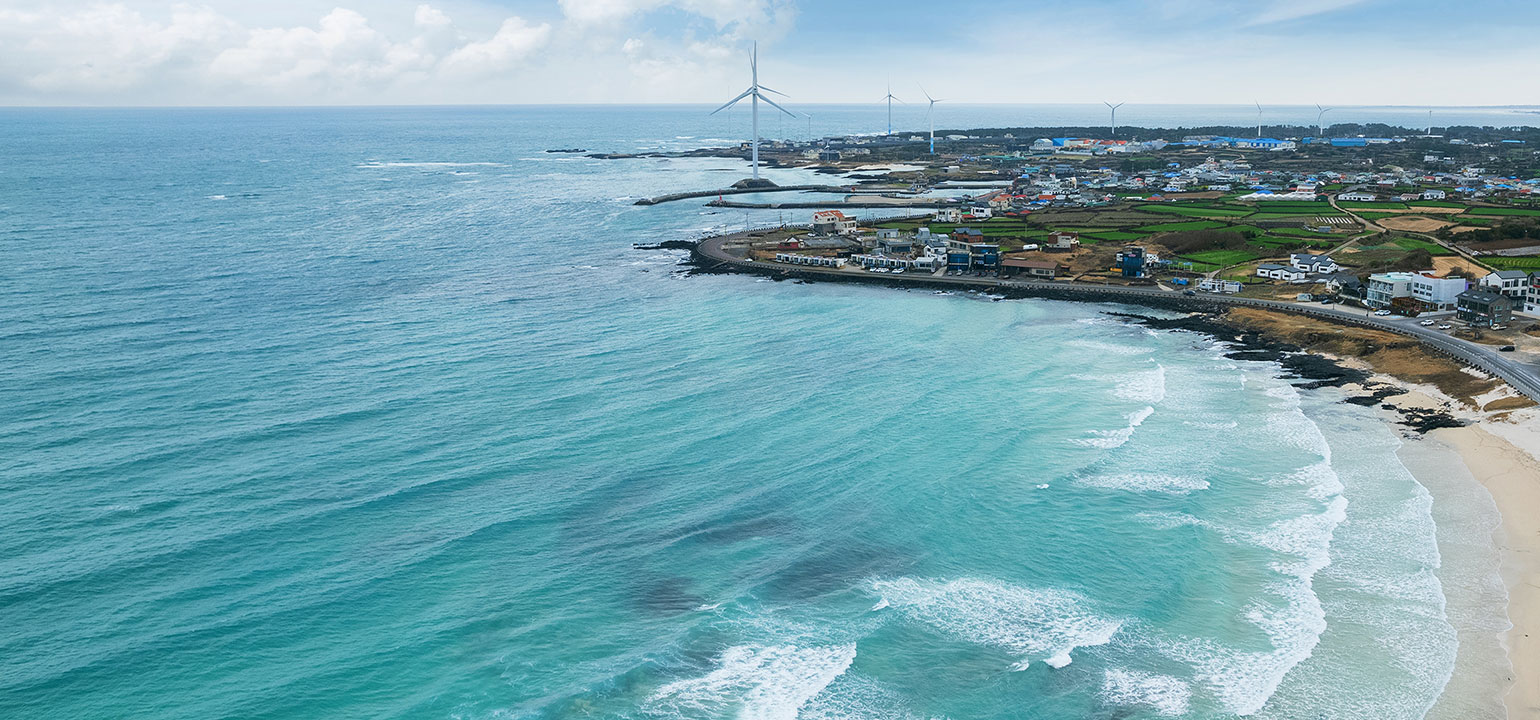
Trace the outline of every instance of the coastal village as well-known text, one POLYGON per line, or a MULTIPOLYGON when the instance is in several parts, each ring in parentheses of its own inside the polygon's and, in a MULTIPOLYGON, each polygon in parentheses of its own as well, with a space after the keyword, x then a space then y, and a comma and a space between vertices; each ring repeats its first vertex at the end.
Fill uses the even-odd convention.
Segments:
POLYGON ((1432 134, 1283 139, 1187 134, 1176 140, 1110 140, 1068 135, 1036 138, 982 134, 938 137, 954 147, 929 155, 923 136, 831 139, 816 143, 770 143, 764 155, 773 164, 811 168, 853 180, 839 198, 820 187, 812 201, 776 202, 779 189, 766 182, 738 189, 750 203, 722 194, 708 204, 719 207, 802 209, 807 223, 757 230, 737 239, 748 258, 789 269, 919 279, 973 277, 1012 282, 1086 283, 1152 287, 1187 295, 1224 295, 1362 308, 1375 315, 1414 318, 1422 325, 1523 355, 1540 354, 1540 177, 1515 172, 1515 165, 1535 164, 1528 138, 1449 139, 1432 134), (889 209, 909 215, 858 221, 855 210, 889 209))

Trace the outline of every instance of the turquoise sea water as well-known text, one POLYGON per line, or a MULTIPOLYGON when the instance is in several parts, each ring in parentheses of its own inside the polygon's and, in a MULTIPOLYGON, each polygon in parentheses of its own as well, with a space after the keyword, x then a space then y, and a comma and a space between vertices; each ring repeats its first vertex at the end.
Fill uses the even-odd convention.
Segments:
POLYGON ((1104 313, 1131 308, 675 274, 679 254, 630 246, 778 219, 777 212, 716 213, 691 203, 635 208, 634 197, 731 183, 745 167, 727 160, 600 161, 540 152, 552 146, 618 150, 704 143, 716 122, 679 109, 539 109, 0 112, 0 557, 0 716, 11 718, 866 718, 1421 717, 1436 701, 1456 661, 1429 496, 1396 456, 1403 441, 1370 410, 1291 385, 1271 364, 1233 361, 1208 337, 1146 330, 1104 313))

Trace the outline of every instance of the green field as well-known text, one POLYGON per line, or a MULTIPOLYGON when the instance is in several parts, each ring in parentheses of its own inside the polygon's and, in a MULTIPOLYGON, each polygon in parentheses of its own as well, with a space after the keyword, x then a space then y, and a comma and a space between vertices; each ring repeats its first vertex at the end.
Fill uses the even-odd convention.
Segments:
POLYGON ((1195 266, 1199 264, 1223 267, 1248 262, 1261 256, 1252 250, 1210 250, 1186 254, 1177 259, 1193 262, 1195 266))
POLYGON ((1337 212, 1328 202, 1320 201, 1263 201, 1257 203, 1258 212, 1276 214, 1282 213, 1293 214, 1333 214, 1337 212))
POLYGON ((1491 216, 1513 216, 1540 217, 1540 210, 1517 208, 1499 208, 1477 207, 1468 209, 1466 214, 1470 215, 1491 216))
POLYGON ((1204 218, 1208 217, 1217 218, 1244 217, 1250 215, 1255 211, 1247 209, 1188 205, 1141 205, 1134 208, 1141 211, 1177 215, 1185 217, 1204 218))
POLYGON ((1187 222, 1168 223, 1153 225, 1137 228, 1141 232, 1153 233, 1158 232, 1171 232, 1220 228, 1226 227, 1226 223, 1211 221, 1191 221, 1187 222))
POLYGON ((1420 200, 1407 203, 1410 207, 1428 207, 1451 208, 1461 208, 1466 207, 1465 203, 1445 201, 1420 200))
POLYGON ((1337 243, 1328 241, 1314 240, 1298 237, 1267 236, 1252 241, 1256 244, 1271 248, 1294 248, 1327 249, 1332 247, 1337 243))
POLYGON ((1104 232, 1098 231, 1098 232, 1084 234, 1087 236, 1106 241, 1117 242, 1123 242, 1144 239, 1147 235, 1138 233, 1118 231, 1108 231, 1104 232))
POLYGON ((1482 257, 1484 263, 1503 270, 1540 270, 1540 256, 1503 257, 1497 256, 1482 257))
POLYGON ((1329 242, 1334 242, 1341 239, 1345 239, 1346 236, 1338 236, 1327 233, 1320 233, 1301 228, 1274 228, 1267 231, 1270 235, 1297 237, 1307 239, 1323 240, 1329 242))
POLYGON ((1431 255, 1438 256, 1445 256, 1454 255, 1454 252, 1438 244, 1417 238, 1399 238, 1393 241, 1394 245, 1407 250, 1427 250, 1431 255))
POLYGON ((1362 210, 1381 210, 1408 209, 1408 205, 1400 202, 1340 202, 1339 204, 1343 209, 1362 210))

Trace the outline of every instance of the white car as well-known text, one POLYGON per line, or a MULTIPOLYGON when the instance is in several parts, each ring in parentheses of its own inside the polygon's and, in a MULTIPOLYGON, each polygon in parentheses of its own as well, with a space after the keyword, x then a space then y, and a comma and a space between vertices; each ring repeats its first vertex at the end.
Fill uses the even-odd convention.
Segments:
POLYGON ((1447 330, 1452 329, 1452 325, 1446 323, 1444 324, 1440 324, 1436 327, 1441 330, 1447 330))
POLYGON ((1385 310, 1381 309, 1383 310, 1378 310, 1373 313, 1376 316, 1388 316, 1392 314, 1389 310, 1385 310))
POLYGON ((1435 321, 1431 320, 1424 320, 1419 322, 1419 325, 1427 327, 1427 326, 1431 326, 1435 325, 1435 321))

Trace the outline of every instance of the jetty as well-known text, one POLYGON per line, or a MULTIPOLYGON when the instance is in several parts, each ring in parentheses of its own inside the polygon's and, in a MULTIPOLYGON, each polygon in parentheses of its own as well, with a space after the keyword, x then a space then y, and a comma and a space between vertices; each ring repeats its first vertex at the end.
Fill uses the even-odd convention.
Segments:
POLYGON ((811 185, 785 186, 768 185, 764 186, 735 187, 712 190, 675 193, 637 200, 634 205, 647 206, 682 200, 742 194, 785 192, 808 192, 851 193, 854 189, 849 186, 811 185))

